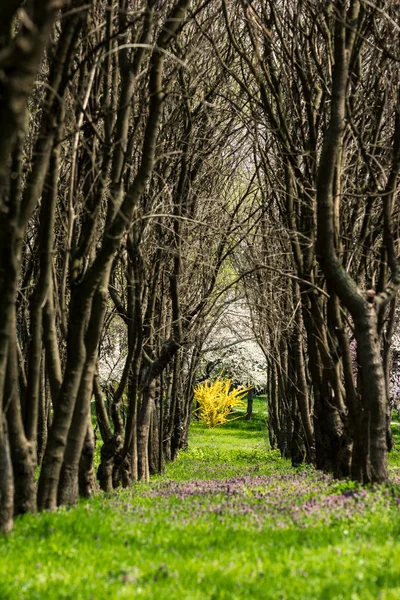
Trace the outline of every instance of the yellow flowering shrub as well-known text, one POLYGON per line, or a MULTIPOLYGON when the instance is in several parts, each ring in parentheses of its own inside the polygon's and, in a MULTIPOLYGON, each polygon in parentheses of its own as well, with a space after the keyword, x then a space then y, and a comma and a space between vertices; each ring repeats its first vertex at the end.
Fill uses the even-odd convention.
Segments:
POLYGON ((198 404, 196 411, 201 421, 208 427, 212 428, 223 424, 228 421, 228 416, 232 413, 234 408, 241 407, 245 405, 243 398, 247 393, 250 388, 233 389, 230 391, 232 383, 230 379, 218 377, 215 381, 208 381, 198 384, 194 391, 194 396, 198 404))

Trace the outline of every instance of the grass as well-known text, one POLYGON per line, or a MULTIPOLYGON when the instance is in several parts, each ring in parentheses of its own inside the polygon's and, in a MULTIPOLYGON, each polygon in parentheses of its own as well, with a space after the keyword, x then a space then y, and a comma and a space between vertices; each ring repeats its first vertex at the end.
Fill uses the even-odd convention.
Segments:
POLYGON ((47 599, 95 600, 124 598, 203 600, 221 599, 328 600, 397 600, 400 596, 400 551, 399 476, 396 470, 396 450, 391 459, 394 484, 386 487, 363 490, 351 482, 338 482, 311 469, 294 470, 274 452, 269 451, 265 433, 264 403, 258 399, 254 421, 236 420, 217 430, 206 430, 199 422, 193 425, 189 451, 181 454, 162 477, 155 477, 149 485, 137 485, 133 490, 117 492, 109 496, 99 495, 91 502, 81 502, 78 508, 18 518, 14 534, 0 540, 0 600, 47 599))

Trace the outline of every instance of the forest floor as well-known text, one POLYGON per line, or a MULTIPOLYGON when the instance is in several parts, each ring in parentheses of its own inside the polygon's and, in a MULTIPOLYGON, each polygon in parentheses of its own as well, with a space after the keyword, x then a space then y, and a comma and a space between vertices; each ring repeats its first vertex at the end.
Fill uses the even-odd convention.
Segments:
POLYGON ((216 430, 207 430, 197 423, 192 426, 189 451, 181 453, 177 462, 168 466, 163 476, 153 478, 151 483, 109 495, 99 494, 91 501, 82 501, 77 508, 17 519, 14 533, 0 540, 0 600, 46 599, 97 600, 107 599, 208 600, 215 599, 334 600, 399 600, 400 593, 400 426, 394 423, 394 433, 398 443, 390 458, 393 482, 390 486, 361 489, 351 482, 337 481, 310 468, 295 470, 275 452, 269 451, 265 428, 265 403, 259 399, 255 403, 256 412, 253 421, 236 420, 216 430))

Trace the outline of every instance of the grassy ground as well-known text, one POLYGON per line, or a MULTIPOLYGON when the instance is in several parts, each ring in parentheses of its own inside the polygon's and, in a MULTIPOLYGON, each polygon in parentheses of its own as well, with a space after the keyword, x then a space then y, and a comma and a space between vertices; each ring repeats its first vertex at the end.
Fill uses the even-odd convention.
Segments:
MULTIPOLYGON (((14 534, 0 540, 0 599, 90 599, 147 598, 175 600, 248 599, 300 600, 305 599, 394 600, 400 598, 400 477, 398 451, 392 457, 393 485, 381 489, 362 490, 350 482, 338 482, 311 469, 295 471, 274 452, 269 452, 265 432, 262 401, 256 401, 256 418, 250 422, 237 420, 217 430, 204 430, 200 424, 194 424, 189 450, 160 477, 154 478, 149 486, 139 485, 133 490, 119 492, 109 497, 100 495, 72 510, 26 517, 17 521, 14 534)), ((400 429, 395 427, 396 438, 400 429)))

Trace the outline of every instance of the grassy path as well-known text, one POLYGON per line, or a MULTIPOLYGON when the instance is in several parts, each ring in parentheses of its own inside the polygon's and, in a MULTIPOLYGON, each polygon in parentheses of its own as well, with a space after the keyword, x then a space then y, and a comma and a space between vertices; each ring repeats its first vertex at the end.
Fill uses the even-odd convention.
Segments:
MULTIPOLYGON (((18 519, 14 534, 0 540, 0 600, 40 599, 103 600, 141 598, 163 600, 259 599, 290 600, 315 599, 398 600, 400 595, 400 471, 393 470, 393 487, 365 491, 348 482, 337 482, 313 470, 295 471, 274 452, 268 452, 263 430, 262 404, 258 401, 256 418, 250 424, 240 420, 216 431, 205 431, 199 424, 193 427, 190 450, 169 466, 164 476, 153 480, 149 486, 139 485, 132 491, 121 491, 110 497, 100 495, 72 510, 18 519)), ((391 462, 394 468, 398 457, 395 452, 391 462)))

